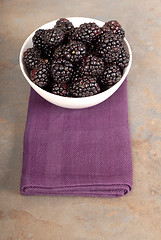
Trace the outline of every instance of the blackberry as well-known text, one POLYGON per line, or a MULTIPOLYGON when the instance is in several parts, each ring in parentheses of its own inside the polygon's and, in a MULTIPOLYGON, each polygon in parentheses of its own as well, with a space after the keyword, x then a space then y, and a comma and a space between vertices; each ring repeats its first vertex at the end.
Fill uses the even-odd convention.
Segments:
POLYGON ((48 45, 45 39, 45 33, 49 30, 40 29, 36 31, 34 36, 32 40, 33 40, 33 44, 37 49, 41 50, 42 55, 44 58, 48 57, 46 58, 50 58, 52 57, 53 49, 52 47, 48 45))
POLYGON ((63 83, 70 81, 71 78, 73 73, 73 67, 72 63, 64 59, 59 59, 57 60, 53 60, 52 63, 51 69, 53 80, 56 82, 61 83, 65 82, 63 83))
POLYGON ((116 65, 109 65, 105 70, 102 76, 99 81, 100 81, 101 84, 110 87, 114 85, 116 83, 121 79, 121 73, 120 68, 116 65))
POLYGON ((77 63, 79 62, 85 57, 86 53, 86 47, 83 43, 78 41, 79 42, 75 41, 70 41, 72 42, 68 43, 64 49, 63 54, 66 60, 68 60, 72 62, 77 63))
POLYGON ((54 50, 55 49, 51 47, 46 44, 42 50, 42 55, 44 58, 48 58, 50 60, 52 58, 54 50))
POLYGON ((100 87, 98 83, 97 84, 97 80, 96 78, 84 76, 84 77, 79 78, 79 80, 75 82, 74 81, 70 88, 70 92, 73 97, 85 97, 92 96, 100 92, 100 87))
POLYGON ((50 29, 46 31, 44 37, 46 42, 49 47, 54 48, 60 45, 64 40, 64 33, 61 29, 57 28, 52 28, 54 29, 50 29))
POLYGON ((23 59, 23 60, 26 65, 29 69, 33 69, 36 68, 42 59, 41 58, 41 52, 38 50, 34 48, 29 48, 24 52, 23 59))
POLYGON ((125 32, 122 28, 120 24, 115 20, 111 20, 113 21, 109 21, 104 24, 102 28, 103 33, 109 33, 109 31, 113 32, 113 33, 118 35, 123 39, 125 36, 125 32))
POLYGON ((57 82, 53 83, 51 92, 54 94, 66 97, 69 96, 69 89, 67 84, 65 83, 55 83, 57 82))
POLYGON ((30 73, 30 77, 31 81, 37 85, 42 88, 46 87, 49 83, 49 68, 48 63, 47 65, 44 61, 40 63, 37 68, 31 71, 30 73))
POLYGON ((68 41, 74 40, 72 41, 76 40, 76 32, 78 27, 77 27, 75 28, 74 28, 69 32, 67 37, 68 39, 68 41))
POLYGON ((78 69, 76 69, 73 74, 71 81, 74 82, 78 81, 81 76, 80 70, 78 69))
POLYGON ((55 28, 59 28, 66 34, 68 34, 70 31, 74 29, 74 27, 72 23, 72 21, 71 23, 68 19, 64 18, 60 18, 56 23, 55 28))
POLYGON ((117 60, 119 56, 120 53, 121 55, 121 48, 116 48, 118 47, 114 48, 113 48, 107 51, 107 52, 100 48, 99 51, 98 49, 100 55, 104 60, 105 62, 110 63, 116 63, 117 60))
POLYGON ((44 48, 46 44, 44 40, 45 30, 44 29, 40 29, 36 31, 32 39, 34 47, 36 47, 36 48, 41 50, 42 49, 44 48))
POLYGON ((129 55, 125 48, 123 47, 121 48, 114 48, 108 51, 109 52, 100 51, 100 54, 102 58, 103 58, 106 63, 112 64, 116 64, 123 70, 126 66, 127 68, 127 66, 129 62, 129 55))
POLYGON ((79 27, 75 29, 74 36, 73 36, 76 40, 81 41, 86 43, 90 43, 97 40, 98 37, 101 33, 101 28, 95 23, 83 23, 85 24, 81 24, 79 27))
POLYGON ((98 45, 98 52, 101 53, 103 52, 105 54, 110 50, 115 48, 119 48, 122 47, 123 43, 123 42, 122 38, 118 35, 111 33, 107 35, 101 35, 101 36, 98 40, 97 47, 98 45))
POLYGON ((49 60, 47 59, 43 59, 41 62, 41 63, 46 65, 47 72, 50 74, 51 72, 51 64, 49 60))
POLYGON ((88 57, 84 59, 82 64, 79 69, 82 75, 91 76, 89 75, 94 76, 98 76, 102 74, 104 70, 104 63, 102 59, 98 57, 91 55, 88 56, 88 57))
POLYGON ((127 68, 127 66, 129 62, 129 58, 130 58, 129 54, 124 47, 123 47, 119 53, 119 55, 117 59, 116 60, 117 65, 122 69, 124 69, 126 66, 127 68))
POLYGON ((52 55, 53 59, 58 59, 62 57, 63 56, 63 52, 65 47, 65 45, 59 45, 61 46, 57 47, 53 53, 53 57, 52 55))

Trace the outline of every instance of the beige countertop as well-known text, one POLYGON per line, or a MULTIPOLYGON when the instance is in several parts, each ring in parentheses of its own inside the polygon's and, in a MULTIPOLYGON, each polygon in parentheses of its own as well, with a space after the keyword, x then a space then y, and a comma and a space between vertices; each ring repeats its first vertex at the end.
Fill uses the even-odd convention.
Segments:
POLYGON ((1 23, 0 36, 0 142, 0 240, 101 240, 161 240, 161 234, 161 118, 161 0, 140 0, 136 1, 118 0, 113 1, 107 0, 84 0, 80 1, 74 0, 44 0, 11 0, 0 0, 0 19, 1 23), (19 189, 22 161, 23 139, 30 88, 19 69, 18 58, 20 48, 27 36, 34 30, 43 24, 61 17, 68 17, 70 16, 81 16, 95 18, 103 21, 107 20, 116 19, 120 22, 126 31, 126 36, 131 45, 133 52, 133 64, 128 79, 128 96, 129 118, 132 147, 132 152, 134 175, 134 187, 132 192, 126 196, 118 199, 95 198, 85 197, 65 197, 39 196, 25 197, 20 195, 19 189))

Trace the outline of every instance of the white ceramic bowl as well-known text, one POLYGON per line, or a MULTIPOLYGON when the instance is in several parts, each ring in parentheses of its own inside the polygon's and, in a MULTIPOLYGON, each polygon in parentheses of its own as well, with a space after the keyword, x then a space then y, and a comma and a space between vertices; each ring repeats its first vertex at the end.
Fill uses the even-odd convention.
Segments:
MULTIPOLYGON (((130 46, 127 40, 124 37, 124 41, 125 47, 129 53, 130 57, 129 63, 127 67, 124 70, 121 80, 112 87, 109 89, 103 92, 93 96, 78 98, 64 97, 53 94, 46 91, 42 89, 33 83, 28 76, 28 74, 24 64, 23 63, 23 54, 26 50, 26 49, 31 47, 33 46, 32 42, 32 38, 34 34, 37 29, 25 40, 25 41, 21 49, 19 58, 20 66, 22 72, 24 76, 32 88, 42 97, 48 101, 54 104, 65 108, 78 109, 90 107, 98 104, 102 102, 111 96, 121 85, 124 81, 128 74, 131 66, 132 60, 132 54, 130 46)), ((73 24, 76 27, 83 23, 88 22, 95 22, 99 27, 103 26, 104 22, 95 19, 79 17, 72 17, 68 18, 73 24)), ((57 20, 48 23, 40 27, 42 29, 46 29, 53 28, 57 20)))

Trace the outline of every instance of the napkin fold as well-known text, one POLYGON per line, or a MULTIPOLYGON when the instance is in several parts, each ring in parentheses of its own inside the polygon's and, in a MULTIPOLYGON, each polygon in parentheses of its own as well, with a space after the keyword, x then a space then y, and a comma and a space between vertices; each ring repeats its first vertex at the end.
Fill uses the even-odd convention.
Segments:
POLYGON ((121 197, 128 193, 132 188, 132 169, 131 148, 128 119, 127 92, 127 79, 121 86, 110 98, 98 105, 87 109, 67 109, 56 106, 48 102, 39 96, 35 91, 31 89, 26 127, 24 137, 24 142, 23 163, 20 190, 22 195, 60 195, 83 196, 106 197, 121 197))

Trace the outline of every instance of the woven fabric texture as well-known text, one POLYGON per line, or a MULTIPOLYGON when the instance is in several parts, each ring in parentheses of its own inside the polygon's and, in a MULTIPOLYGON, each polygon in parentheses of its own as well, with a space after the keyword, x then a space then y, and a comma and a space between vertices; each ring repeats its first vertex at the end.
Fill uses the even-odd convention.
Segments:
POLYGON ((99 105, 85 109, 65 109, 51 104, 42 98, 33 90, 31 90, 26 127, 24 137, 24 142, 23 163, 20 190, 23 195, 62 195, 83 196, 106 197, 121 197, 128 193, 132 188, 132 169, 131 148, 128 119, 127 92, 127 80, 125 80, 121 87, 108 99, 99 105))

